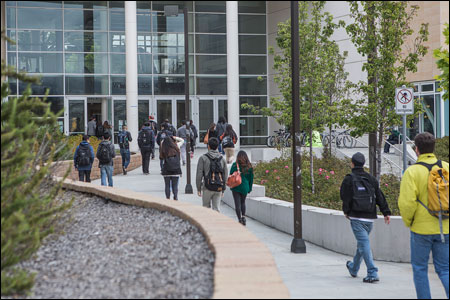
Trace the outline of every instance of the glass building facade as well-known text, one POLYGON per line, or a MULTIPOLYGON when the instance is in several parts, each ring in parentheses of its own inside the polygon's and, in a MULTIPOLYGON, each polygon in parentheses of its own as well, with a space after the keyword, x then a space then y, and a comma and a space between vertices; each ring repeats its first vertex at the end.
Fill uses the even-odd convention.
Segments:
MULTIPOLYGON (((66 134, 77 134, 85 132, 88 118, 94 115, 100 120, 111 120, 116 133, 126 118, 126 63, 125 40, 125 10, 123 1, 6 1, 6 18, 7 34, 16 44, 7 43, 7 62, 20 70, 41 77, 41 85, 31 85, 32 94, 42 98, 49 89, 48 99, 54 112, 65 109, 65 115, 60 119, 61 127, 66 134)), ((189 64, 192 119, 199 129, 201 140, 211 122, 217 122, 219 116, 227 116, 227 62, 226 1, 137 1, 137 31, 138 93, 139 127, 152 114, 159 123, 166 118, 179 127, 184 117, 184 79, 185 63, 189 64), (178 5, 181 10, 186 2, 188 6, 189 16, 189 61, 185 62, 184 51, 184 18, 182 12, 177 16, 164 16, 165 5, 178 5)), ((267 50, 266 1, 238 1, 239 52, 239 104, 248 103, 263 106, 268 105, 267 70, 267 50)), ((240 108, 240 132, 242 145, 264 144, 268 133, 268 119, 240 108)), ((10 87, 13 95, 20 95, 26 90, 27 84, 10 80, 10 87)))

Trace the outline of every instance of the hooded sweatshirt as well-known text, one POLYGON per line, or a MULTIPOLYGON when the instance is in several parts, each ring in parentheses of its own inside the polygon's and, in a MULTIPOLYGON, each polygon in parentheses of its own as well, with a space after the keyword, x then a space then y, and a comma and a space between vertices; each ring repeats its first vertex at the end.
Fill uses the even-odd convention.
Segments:
POLYGON ((227 164, 225 160, 221 154, 216 150, 209 150, 207 153, 200 157, 197 166, 196 181, 197 191, 201 191, 204 186, 204 177, 208 175, 210 171, 210 167, 211 163, 209 158, 213 159, 216 158, 221 158, 221 162, 223 171, 222 175, 224 179, 223 192, 226 188, 226 184, 228 176, 228 171, 227 164))
POLYGON ((78 147, 77 148, 74 154, 74 165, 78 167, 78 170, 81 171, 87 171, 92 169, 92 167, 94 160, 95 156, 94 155, 94 150, 92 146, 86 141, 82 141, 78 147), (86 147, 90 149, 90 165, 88 166, 77 166, 78 153, 80 147, 86 147))

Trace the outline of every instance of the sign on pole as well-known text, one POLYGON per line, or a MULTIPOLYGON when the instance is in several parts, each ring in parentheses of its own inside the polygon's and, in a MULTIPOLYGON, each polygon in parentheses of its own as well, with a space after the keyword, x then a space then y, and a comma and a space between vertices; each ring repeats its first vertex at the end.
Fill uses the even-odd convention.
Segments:
POLYGON ((399 114, 406 114, 404 115, 414 114, 414 92, 412 88, 407 88, 404 86, 401 88, 396 88, 395 96, 396 106, 396 113, 399 114))

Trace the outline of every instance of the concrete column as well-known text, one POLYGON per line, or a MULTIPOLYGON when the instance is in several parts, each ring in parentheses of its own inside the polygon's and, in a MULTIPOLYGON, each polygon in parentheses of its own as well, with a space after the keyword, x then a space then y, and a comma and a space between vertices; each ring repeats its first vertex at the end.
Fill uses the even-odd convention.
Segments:
POLYGON ((138 83, 137 60, 137 33, 136 10, 136 1, 125 1, 125 33, 126 55, 126 106, 128 130, 131 134, 133 139, 130 145, 130 151, 139 151, 137 142, 138 130, 138 83))
MULTIPOLYGON (((227 41, 227 83, 228 105, 228 123, 232 125, 239 138, 240 136, 240 122, 239 87, 239 50, 238 27, 238 1, 226 1, 226 19, 227 41)), ((239 150, 240 138, 236 146, 236 150, 239 150)))
POLYGON ((102 98, 101 106, 102 114, 102 124, 105 120, 109 120, 111 122, 113 122, 113 120, 110 120, 108 118, 108 99, 106 98, 102 98))

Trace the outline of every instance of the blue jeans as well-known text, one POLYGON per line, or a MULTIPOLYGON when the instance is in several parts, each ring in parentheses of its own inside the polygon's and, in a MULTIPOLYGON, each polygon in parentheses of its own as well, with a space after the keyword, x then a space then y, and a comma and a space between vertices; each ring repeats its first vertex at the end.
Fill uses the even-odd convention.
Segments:
POLYGON ((107 166, 102 166, 101 169, 101 184, 102 186, 106 186, 106 179, 108 179, 109 186, 112 187, 113 185, 113 166, 109 166, 109 165, 107 166))
POLYGON ((122 165, 126 170, 130 162, 130 151, 131 150, 123 148, 125 149, 120 149, 120 153, 122 157, 122 165))
POLYGON ((351 274, 357 275, 363 258, 367 267, 368 277, 378 278, 378 268, 374 265, 372 253, 371 251, 369 235, 373 228, 373 223, 369 222, 365 222, 357 220, 351 220, 351 225, 352 229, 357 241, 357 249, 356 254, 353 261, 349 265, 351 274))
POLYGON ((440 235, 422 235, 411 232, 411 262, 413 270, 414 282, 418 299, 431 299, 431 295, 428 277, 428 265, 430 252, 432 252, 435 270, 444 286, 446 293, 448 299, 449 297, 449 235, 445 235, 445 243, 442 243, 440 235))

